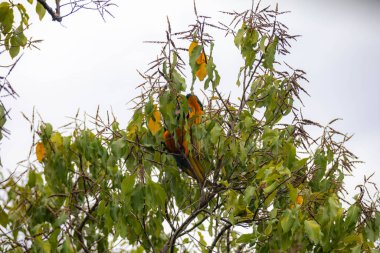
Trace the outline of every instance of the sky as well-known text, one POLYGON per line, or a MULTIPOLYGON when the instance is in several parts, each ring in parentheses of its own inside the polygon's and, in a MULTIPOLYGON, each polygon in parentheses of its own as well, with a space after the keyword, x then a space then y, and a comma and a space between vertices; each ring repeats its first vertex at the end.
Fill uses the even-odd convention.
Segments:
MULTIPOLYGON (((29 33, 35 39, 45 40, 39 45, 40 50, 27 50, 9 78, 20 97, 16 100, 7 100, 7 105, 12 108, 11 115, 12 119, 5 126, 12 132, 8 139, 2 140, 0 153, 4 169, 15 170, 17 162, 25 159, 28 155, 32 140, 28 122, 22 117, 21 112, 30 116, 34 107, 46 122, 51 122, 55 128, 67 124, 80 108, 80 115, 86 114, 95 115, 98 105, 103 111, 112 109, 122 126, 127 124, 131 116, 129 101, 139 93, 135 87, 143 81, 136 70, 145 70, 149 62, 160 52, 157 45, 142 43, 149 40, 163 40, 167 26, 166 17, 170 18, 173 31, 183 31, 194 21, 193 0, 152 0, 124 1, 114 1, 119 7, 110 9, 115 18, 107 17, 105 23, 96 12, 83 11, 66 18, 61 24, 52 22, 48 15, 40 23, 34 14, 32 20, 33 25, 29 33)), ((380 42, 380 1, 294 0, 279 0, 279 10, 287 10, 292 12, 280 18, 289 28, 291 34, 301 35, 292 45, 291 54, 286 58, 286 62, 295 67, 306 71, 309 83, 302 83, 311 96, 303 96, 304 106, 302 110, 305 117, 325 125, 334 118, 344 119, 333 125, 344 133, 355 135, 347 146, 365 163, 359 166, 347 183, 348 188, 353 190, 355 185, 363 182, 363 175, 376 172, 373 181, 380 183, 377 160, 380 138, 380 87, 378 79, 380 52, 378 46, 380 42)), ((233 90, 239 61, 239 51, 232 45, 232 37, 226 38, 220 33, 215 35, 215 61, 222 76, 221 85, 225 91, 233 90)), ((197 6, 199 14, 211 16, 215 22, 220 19, 228 24, 229 18, 218 11, 241 11, 251 7, 251 0, 197 0, 197 6)), ((276 1, 262 1, 262 5, 268 4, 275 5, 276 1)))

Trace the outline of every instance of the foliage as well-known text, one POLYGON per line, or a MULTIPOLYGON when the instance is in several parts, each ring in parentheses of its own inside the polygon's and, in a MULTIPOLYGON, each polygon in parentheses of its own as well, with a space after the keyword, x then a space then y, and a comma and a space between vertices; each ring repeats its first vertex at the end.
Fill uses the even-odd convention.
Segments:
POLYGON ((61 22, 66 17, 82 9, 98 11, 102 18, 107 14, 112 15, 107 8, 114 5, 111 0, 104 0, 98 1, 92 0, 66 1, 56 0, 54 9, 44 0, 33 0, 21 1, 5 0, 0 2, 0 56, 4 53, 8 53, 13 62, 7 63, 3 57, 0 66, 0 93, 2 98, 0 101, 0 141, 4 133, 9 135, 9 131, 4 126, 9 111, 4 104, 4 97, 9 97, 16 98, 18 95, 10 83, 7 79, 16 65, 20 58, 14 59, 26 48, 37 48, 37 44, 42 41, 26 37, 26 31, 31 27, 30 18, 30 6, 34 8, 39 20, 42 20, 47 12, 51 16, 53 21, 61 22))
MULTIPOLYGON (((29 15, 27 10, 28 6, 25 6, 25 1, 19 2, 8 0, 0 2, 0 47, 4 46, 6 51, 8 51, 11 57, 14 58, 19 54, 22 48, 29 47, 34 43, 39 42, 27 38, 24 33, 30 26, 29 15)), ((35 11, 41 21, 47 12, 51 15, 53 21, 57 21, 61 22, 63 18, 83 8, 90 9, 97 9, 104 19, 104 13, 112 14, 106 8, 114 4, 109 1, 90 1, 71 1, 70 5, 67 3, 59 0, 55 1, 55 10, 47 4, 45 0, 26 0, 30 5, 34 5, 35 11), (61 13, 63 8, 65 13, 61 13)))
POLYGON ((5 196, 0 203, 0 251, 21 252, 101 252, 123 250, 138 252, 379 252, 380 217, 378 192, 373 199, 365 195, 369 181, 359 187, 360 191, 352 204, 345 200, 344 178, 353 169, 357 158, 344 145, 349 138, 334 129, 330 125, 323 127, 312 121, 304 119, 294 105, 304 90, 299 83, 305 79, 303 70, 284 69, 278 61, 278 56, 288 54, 289 42, 296 37, 288 34, 287 27, 277 20, 282 13, 268 8, 258 8, 239 13, 225 13, 233 18, 231 25, 218 27, 210 23, 206 17, 196 15, 196 22, 185 32, 173 33, 169 26, 160 56, 144 74, 143 95, 137 98, 134 114, 127 127, 120 127, 115 119, 105 121, 96 114, 94 130, 76 120, 72 131, 68 135, 61 132, 48 123, 41 123, 36 132, 39 138, 36 148, 37 161, 30 164, 26 177, 11 177, 1 183, 5 196), (237 69, 237 87, 242 93, 238 100, 219 92, 220 78, 213 56, 214 40, 205 30, 210 27, 220 28, 232 36, 243 60, 243 65, 237 69), (164 144, 164 130, 175 134, 178 127, 185 128, 190 155, 196 153, 208 179, 202 185, 179 170, 176 161, 164 144), (188 89, 184 74, 188 70, 192 76, 190 91, 200 97, 201 91, 198 85, 203 84, 204 112, 197 124, 191 124, 191 113, 186 99, 182 99, 188 89), (189 53, 189 65, 186 64, 180 47, 175 46, 184 41, 189 53), (309 126, 322 129, 322 135, 316 140, 309 135, 309 126))

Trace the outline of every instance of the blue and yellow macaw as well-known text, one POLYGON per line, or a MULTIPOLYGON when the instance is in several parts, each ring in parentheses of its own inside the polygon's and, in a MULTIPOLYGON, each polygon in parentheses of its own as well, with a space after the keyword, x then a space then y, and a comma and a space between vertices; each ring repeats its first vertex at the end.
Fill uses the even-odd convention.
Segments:
MULTIPOLYGON (((203 185, 205 181, 205 173, 204 169, 199 160, 199 155, 195 155, 199 152, 199 147, 197 147, 197 143, 193 140, 191 132, 190 133, 191 141, 190 145, 194 145, 191 154, 189 151, 189 143, 185 140, 186 132, 183 125, 176 128, 175 132, 177 139, 177 144, 174 137, 167 129, 164 133, 165 145, 168 151, 173 154, 173 158, 174 157, 179 168, 193 178, 197 180, 199 184, 203 185)), ((185 97, 187 98, 188 107, 187 122, 188 122, 190 131, 193 124, 197 125, 201 123, 202 119, 203 111, 203 106, 196 95, 189 94, 185 97)))

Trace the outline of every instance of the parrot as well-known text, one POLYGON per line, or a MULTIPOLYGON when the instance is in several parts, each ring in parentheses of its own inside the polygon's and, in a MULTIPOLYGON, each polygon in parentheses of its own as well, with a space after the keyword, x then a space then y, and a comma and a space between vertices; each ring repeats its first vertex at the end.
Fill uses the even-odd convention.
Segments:
MULTIPOLYGON (((175 133, 177 138, 177 144, 173 135, 173 134, 166 130, 164 132, 165 147, 173 156, 179 168, 187 174, 198 181, 202 186, 205 181, 205 173, 204 169, 199 160, 199 155, 195 154, 199 152, 199 147, 194 148, 192 153, 189 152, 189 143, 185 140, 186 132, 184 128, 180 126, 175 129, 175 133)), ((192 124, 196 124, 197 125, 201 123, 201 118, 204 113, 203 106, 196 95, 188 94, 186 97, 188 105, 187 123, 188 121, 190 132, 192 124)), ((193 141, 192 134, 190 133, 191 145, 196 146, 196 141, 193 141)))

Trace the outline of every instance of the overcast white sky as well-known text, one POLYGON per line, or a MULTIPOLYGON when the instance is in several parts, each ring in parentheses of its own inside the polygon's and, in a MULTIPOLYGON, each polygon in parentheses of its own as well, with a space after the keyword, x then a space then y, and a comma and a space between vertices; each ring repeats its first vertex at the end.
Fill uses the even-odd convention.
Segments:
MULTIPOLYGON (((26 158, 32 141, 28 124, 22 117, 20 112, 30 115, 34 105, 46 122, 51 122, 54 127, 59 127, 70 121, 67 117, 74 116, 78 109, 91 115, 95 114, 98 104, 105 110, 112 108, 122 126, 127 123, 131 115, 127 102, 137 94, 135 87, 142 81, 135 69, 145 70, 148 62, 156 57, 159 47, 141 41, 163 39, 166 26, 166 15, 170 18, 173 30, 177 31, 186 29, 188 24, 194 21, 192 0, 152 0, 124 1, 115 1, 120 7, 112 9, 115 18, 108 17, 105 24, 95 12, 81 12, 64 20, 62 25, 52 22, 48 15, 41 23, 34 17, 33 26, 30 33, 36 39, 45 39, 40 45, 41 51, 28 49, 9 79, 21 97, 16 100, 8 102, 8 106, 12 107, 12 120, 5 125, 12 133, 9 140, 3 140, 1 146, 1 158, 5 169, 14 170, 17 162, 26 158)), ((281 20, 288 25, 291 33, 303 35, 293 44, 292 53, 286 61, 294 67, 305 70, 310 83, 305 85, 312 98, 304 97, 305 107, 303 111, 306 117, 324 124, 337 117, 345 119, 334 125, 345 133, 356 134, 348 146, 366 163, 357 167, 354 178, 348 180, 350 188, 363 180, 363 174, 369 174, 378 170, 378 162, 380 135, 380 88, 378 79, 380 52, 380 1, 333 1, 284 0, 278 1, 280 9, 292 11, 281 20)), ((216 41, 215 53, 216 63, 222 76, 221 84, 225 90, 233 89, 237 72, 239 55, 230 38, 222 41, 216 41)), ((222 19, 227 22, 228 18, 222 15, 218 11, 243 10, 251 7, 251 0, 197 0, 198 13, 214 17, 214 20, 222 19)), ((376 173, 375 181, 380 185, 380 173, 376 173)), ((275 4, 276 0, 262 2, 275 4)), ((222 38, 221 33, 216 38, 222 38)))

